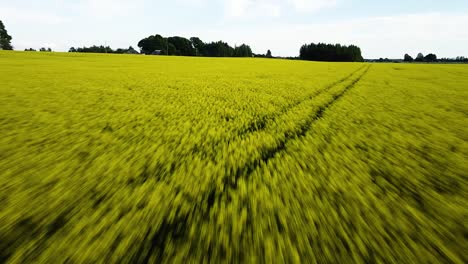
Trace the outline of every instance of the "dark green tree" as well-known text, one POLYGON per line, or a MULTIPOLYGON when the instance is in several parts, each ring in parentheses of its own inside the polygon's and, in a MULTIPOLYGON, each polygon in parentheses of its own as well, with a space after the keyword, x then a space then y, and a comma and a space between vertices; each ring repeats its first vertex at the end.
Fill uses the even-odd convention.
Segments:
POLYGON ((0 49, 7 50, 13 50, 13 48, 11 44, 12 37, 9 35, 2 21, 0 19, 0 49))
POLYGON ((138 54, 139 52, 135 50, 131 45, 127 50, 126 53, 131 54, 138 54))
POLYGON ((175 45, 171 43, 168 43, 167 47, 167 51, 166 49, 163 49, 163 53, 161 54, 172 55, 177 55, 177 49, 175 45))
POLYGON ((206 43, 203 50, 202 51, 203 56, 214 57, 232 57, 234 54, 234 48, 233 48, 226 43, 222 41, 218 41, 216 42, 206 43))
POLYGON ((272 58, 272 54, 270 50, 268 50, 266 54, 267 59, 268 58, 272 58))
POLYGON ((250 47, 251 46, 245 45, 247 44, 243 44, 239 46, 234 48, 234 57, 252 57, 252 51, 250 47))
POLYGON ((437 62, 437 56, 434 54, 431 53, 429 54, 424 57, 424 61, 429 62, 437 62))
POLYGON ((188 39, 181 37, 176 36, 174 37, 169 37, 168 40, 169 44, 171 44, 175 47, 175 51, 174 54, 169 54, 171 55, 186 56, 194 56, 196 55, 196 51, 192 44, 192 42, 188 39))
POLYGON ((418 54, 415 60, 416 62, 420 62, 424 61, 424 55, 422 53, 418 53, 418 54))
POLYGON ((162 37, 163 36, 156 34, 158 35, 150 36, 139 41, 138 46, 141 50, 142 53, 147 54, 151 54, 155 51, 160 49, 162 54, 168 54, 167 52, 168 44, 167 39, 162 37))
POLYGON ((205 43, 203 43, 203 42, 200 38, 196 37, 191 37, 193 38, 190 38, 191 43, 195 50, 196 54, 196 56, 202 56, 203 54, 201 53, 204 48, 205 43))
POLYGON ((415 60, 408 54, 405 54, 404 57, 404 61, 407 62, 411 62, 415 60))

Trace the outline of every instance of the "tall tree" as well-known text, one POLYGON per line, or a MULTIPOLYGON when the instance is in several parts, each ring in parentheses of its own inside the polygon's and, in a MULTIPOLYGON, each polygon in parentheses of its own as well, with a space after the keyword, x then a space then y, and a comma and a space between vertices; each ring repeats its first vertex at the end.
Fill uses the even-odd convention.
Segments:
POLYGON ((431 53, 429 54, 424 57, 424 61, 429 62, 436 62, 437 60, 437 56, 434 54, 431 53))
POLYGON ((270 50, 268 50, 266 54, 267 59, 268 58, 272 58, 272 54, 270 50))
POLYGON ((13 50, 13 48, 11 44, 12 37, 9 35, 2 21, 0 19, 0 49, 7 50, 13 50))
POLYGON ((132 46, 128 46, 130 47, 126 50, 126 53, 131 54, 138 54, 139 52, 135 50, 132 46))
POLYGON ((206 43, 202 52, 203 52, 203 56, 214 57, 232 57, 234 54, 234 49, 226 43, 222 41, 218 41, 216 42, 206 43))
POLYGON ((178 52, 176 46, 172 43, 168 42, 167 49, 168 50, 164 49, 163 48, 163 53, 161 54, 172 55, 177 55, 178 52))
POLYGON ((141 50, 141 52, 147 54, 151 54, 155 51, 160 49, 162 54, 168 54, 167 50, 168 48, 168 44, 167 39, 162 37, 162 36, 157 34, 157 35, 150 36, 139 41, 138 46, 141 50))
POLYGON ((405 54, 404 57, 404 61, 407 62, 412 62, 414 60, 409 54, 405 54))
POLYGON ((170 54, 172 55, 187 56, 194 56, 196 55, 196 51, 192 44, 192 42, 185 38, 176 36, 174 37, 170 37, 168 38, 169 44, 172 44, 175 48, 175 54, 170 54))
POLYGON ((245 44, 241 44, 243 45, 234 48, 234 56, 237 57, 252 57, 252 52, 251 48, 247 45, 245 44))
POLYGON ((190 40, 192 44, 193 47, 195 48, 196 56, 200 56, 203 54, 201 53, 204 48, 204 44, 205 45, 201 39, 197 37, 191 37, 190 40))
POLYGON ((420 62, 424 61, 424 55, 422 53, 418 53, 417 57, 416 57, 415 61, 420 62))

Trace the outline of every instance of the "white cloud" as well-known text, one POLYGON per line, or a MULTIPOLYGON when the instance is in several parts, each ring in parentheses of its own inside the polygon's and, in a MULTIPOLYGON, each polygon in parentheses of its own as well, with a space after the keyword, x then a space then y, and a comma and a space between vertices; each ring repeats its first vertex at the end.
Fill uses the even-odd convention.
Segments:
POLYGON ((282 7, 280 1, 255 0, 225 0, 225 10, 227 17, 232 18, 247 18, 270 17, 276 17, 280 15, 282 7))
POLYGON ((290 0, 297 11, 304 12, 314 12, 322 9, 334 7, 337 5, 337 0, 290 0))
POLYGON ((50 48, 54 50, 55 49, 59 46, 55 43, 49 42, 51 43, 44 43, 43 47, 50 48))
POLYGON ((17 7, 0 6, 0 16, 4 21, 8 21, 10 23, 26 24, 30 24, 31 26, 39 24, 48 25, 56 25, 64 23, 69 20, 67 18, 62 16, 51 13, 43 12, 35 12, 31 10, 16 8, 17 7))
POLYGON ((75 2, 76 9, 80 11, 83 14, 91 17, 97 19, 112 19, 121 16, 127 16, 136 15, 139 10, 141 10, 144 0, 135 0, 131 1, 127 0, 83 0, 75 2))
MULTIPOLYGON (((322 9, 334 7, 338 4, 337 0, 224 0, 225 3, 226 15, 231 18, 243 18, 247 17, 251 18, 266 17, 277 17, 281 15, 282 11, 293 8, 296 12, 315 12, 322 9)), ((204 1, 202 0, 184 0, 187 1, 204 1)))
POLYGON ((172 0, 175 2, 180 4, 184 6, 188 6, 187 5, 192 7, 195 6, 204 6, 210 1, 208 0, 172 0))
POLYGON ((233 17, 239 17, 245 15, 245 14, 251 3, 251 0, 230 0, 226 1, 226 12, 228 16, 233 17))

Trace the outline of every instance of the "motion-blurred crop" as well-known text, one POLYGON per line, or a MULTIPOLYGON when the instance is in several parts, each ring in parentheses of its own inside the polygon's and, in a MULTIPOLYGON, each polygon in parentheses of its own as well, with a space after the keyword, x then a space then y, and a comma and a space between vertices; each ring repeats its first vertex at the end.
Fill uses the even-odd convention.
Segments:
POLYGON ((329 63, 259 59, 238 59, 68 54, 58 53, 42 54, 0 51, 0 262, 89 263, 113 262, 140 263, 152 262, 185 263, 195 262, 280 263, 467 263, 468 233, 468 142, 468 67, 463 65, 440 65, 329 63))

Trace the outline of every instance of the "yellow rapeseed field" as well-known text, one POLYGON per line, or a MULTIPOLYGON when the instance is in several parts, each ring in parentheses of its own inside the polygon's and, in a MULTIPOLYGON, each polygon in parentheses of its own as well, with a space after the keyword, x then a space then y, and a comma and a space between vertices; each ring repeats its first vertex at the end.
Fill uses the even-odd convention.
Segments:
POLYGON ((215 58, 16 52, 0 51, 0 262, 23 263, 35 262, 52 263, 199 263, 468 263, 468 258, 468 65, 329 63, 265 59, 215 58))

